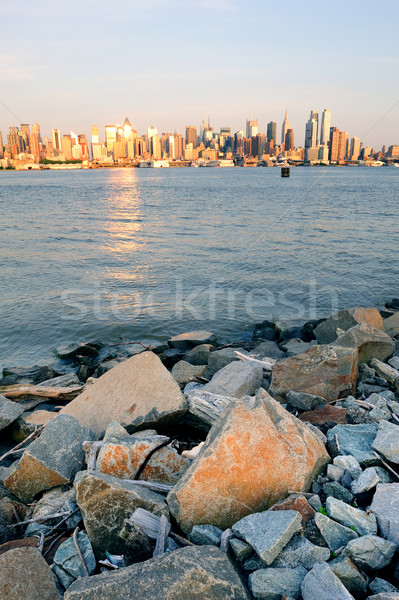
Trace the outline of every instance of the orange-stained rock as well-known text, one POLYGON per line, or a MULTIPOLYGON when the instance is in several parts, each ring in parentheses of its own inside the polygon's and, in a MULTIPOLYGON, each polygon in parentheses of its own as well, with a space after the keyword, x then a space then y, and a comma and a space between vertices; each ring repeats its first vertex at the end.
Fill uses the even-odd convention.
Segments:
POLYGON ((279 502, 272 506, 270 510, 274 511, 281 510, 292 510, 296 511, 300 513, 302 517, 302 523, 306 523, 312 520, 316 514, 314 509, 303 495, 292 494, 285 499, 279 502))
POLYGON ((360 323, 365 323, 383 331, 384 328, 382 316, 376 308, 357 307, 349 309, 343 309, 318 325, 314 332, 319 344, 327 344, 332 342, 349 329, 360 323))
POLYGON ((143 352, 117 365, 103 375, 63 409, 60 414, 68 414, 73 416, 83 425, 90 427, 100 436, 112 421, 117 421, 132 431, 154 426, 163 426, 177 423, 181 416, 186 412, 187 404, 178 384, 170 373, 164 366, 158 356, 151 352, 143 352))
MULTIPOLYGON (((115 422, 108 427, 97 461, 97 471, 104 473, 120 479, 133 479, 146 458, 152 450, 161 444, 168 441, 168 437, 151 434, 147 435, 143 432, 139 435, 129 435, 125 429, 115 422)), ((179 455, 173 447, 167 445, 156 451, 150 458, 139 479, 174 485, 186 470, 192 461, 179 455)))
POLYGON ((300 420, 314 424, 325 424, 328 422, 332 422, 336 424, 347 424, 347 414, 345 408, 328 405, 324 405, 321 409, 315 409, 311 411, 306 411, 300 416, 300 420))
POLYGON ((305 352, 278 362, 273 366, 270 392, 273 397, 280 401, 284 401, 286 393, 291 390, 321 396, 328 401, 334 400, 354 393, 358 374, 358 350, 351 348, 343 348, 338 346, 316 345, 305 352))
POLYGON ((287 496, 289 490, 305 491, 309 489, 313 479, 321 470, 329 458, 322 441, 305 425, 289 413, 263 390, 259 390, 255 399, 247 397, 232 402, 212 428, 202 449, 187 471, 169 494, 167 499, 170 510, 184 532, 189 532, 195 524, 212 524, 225 529, 250 513, 263 511, 287 496))

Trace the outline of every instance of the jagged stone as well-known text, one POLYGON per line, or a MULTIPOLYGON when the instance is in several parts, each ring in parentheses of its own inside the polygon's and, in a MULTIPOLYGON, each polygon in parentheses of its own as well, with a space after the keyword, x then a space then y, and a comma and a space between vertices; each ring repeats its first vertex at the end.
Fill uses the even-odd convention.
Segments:
POLYGON ((7 600, 61 600, 61 596, 57 590, 54 578, 50 568, 41 554, 36 548, 28 547, 11 549, 0 555, 0 598, 7 600))
POLYGON ((327 433, 328 446, 329 450, 332 454, 351 455, 358 461, 360 465, 364 467, 371 466, 378 463, 378 458, 376 458, 373 452, 372 445, 377 434, 378 425, 369 423, 371 424, 343 425, 337 425, 330 429, 327 433))
POLYGON ((375 535, 365 535, 357 539, 350 541, 343 552, 360 568, 366 570, 371 569, 381 569, 388 565, 391 561, 396 549, 396 544, 375 535))
POLYGON ((4 485, 24 502, 30 502, 39 492, 71 482, 74 476, 83 467, 85 456, 82 445, 82 441, 95 439, 95 433, 87 427, 81 425, 74 417, 59 414, 49 422, 40 437, 33 441, 25 451, 16 467, 4 481, 4 485))
POLYGON ((74 416, 81 423, 93 429, 99 437, 111 421, 117 421, 131 432, 135 430, 153 427, 161 427, 177 423, 180 418, 186 411, 186 401, 177 383, 169 372, 163 365, 158 356, 151 352, 143 352, 124 361, 103 375, 64 408, 60 413, 74 416))
POLYGON ((321 513, 317 513, 315 517, 315 523, 326 542, 331 552, 335 552, 340 548, 347 545, 350 540, 358 538, 358 534, 350 528, 338 523, 321 513))
POLYGON ((250 597, 226 554, 212 546, 201 546, 184 548, 168 554, 112 572, 79 579, 71 585, 64 596, 64 600, 97 600, 101 598, 112 598, 112 600, 124 600, 131 598, 154 600, 250 600, 250 597))
POLYGON ((349 592, 356 594, 366 591, 367 585, 367 580, 352 561, 347 557, 342 555, 329 562, 329 565, 334 574, 339 578, 349 592))
POLYGON ((280 501, 272 506, 269 510, 273 511, 278 510, 293 510, 301 513, 302 523, 306 523, 312 520, 315 515, 315 511, 308 501, 303 495, 297 494, 292 494, 285 499, 280 501))
POLYGON ((241 562, 245 561, 248 558, 253 554, 253 550, 251 545, 246 543, 241 540, 237 538, 232 538, 229 542, 231 548, 236 558, 241 562))
POLYGON ((369 587, 370 591, 374 594, 376 594, 384 592, 398 592, 399 590, 389 582, 382 579, 378 577, 376 577, 369 585, 369 587))
POLYGON ((320 396, 329 401, 354 393, 356 385, 358 362, 358 355, 357 350, 350 348, 344 348, 322 345, 314 346, 306 352, 276 363, 273 368, 270 392, 276 399, 283 402, 289 391, 303 392, 320 396))
POLYGON ((378 484, 376 489, 370 509, 377 518, 379 528, 381 536, 393 542, 399 549, 399 483, 393 483, 389 484, 378 484))
POLYGON ((161 495, 128 481, 123 481, 102 473, 82 471, 75 478, 74 486, 76 490, 76 501, 82 513, 85 528, 97 556, 103 557, 106 550, 113 554, 123 554, 123 540, 118 536, 123 527, 124 520, 129 518, 138 507, 143 508, 159 516, 163 515, 168 516, 168 510, 164 499, 161 495))
POLYGON ((399 426, 393 423, 391 423, 385 420, 381 420, 379 424, 378 431, 371 447, 392 463, 399 464, 399 426))
POLYGON ((194 543, 198 545, 212 545, 219 546, 223 532, 220 528, 210 525, 195 525, 189 535, 189 540, 194 543))
POLYGON ((299 567, 293 568, 270 568, 257 570, 249 576, 249 587, 253 597, 259 600, 281 600, 282 596, 287 599, 287 595, 296 600, 300 598, 301 585, 304 578, 307 573, 306 569, 299 567))
POLYGON ((352 482, 351 489, 354 495, 358 495, 367 492, 375 487, 380 482, 380 478, 377 472, 374 467, 368 467, 359 477, 359 478, 352 482))
POLYGON ((232 401, 218 421, 213 425, 204 445, 190 467, 168 495, 168 502, 171 512, 186 533, 196 524, 213 524, 225 530, 242 517, 253 511, 262 511, 288 495, 288 490, 308 491, 313 480, 328 460, 324 445, 307 427, 289 413, 262 389, 256 397, 232 401))
POLYGON ((172 375, 178 383, 183 385, 187 383, 196 377, 201 377, 204 375, 207 368, 206 365, 194 365, 189 363, 184 360, 181 360, 174 365, 171 371, 172 375))
POLYGON ((326 509, 329 517, 348 527, 354 527, 355 531, 361 535, 376 535, 377 531, 377 522, 374 514, 363 511, 357 508, 355 508, 341 501, 331 497, 326 499, 326 509))
POLYGON ((193 365, 207 365, 211 352, 215 350, 215 347, 210 344, 202 344, 195 347, 191 350, 185 354, 184 359, 187 362, 193 365))
POLYGON ((327 563, 322 563, 317 563, 305 577, 302 583, 301 590, 303 600, 334 600, 355 600, 338 577, 333 572, 327 563))
POLYGON ((331 345, 336 346, 357 349, 359 354, 359 362, 368 364, 374 358, 384 361, 392 355, 394 351, 394 343, 390 337, 383 331, 365 323, 360 323, 347 331, 335 340, 331 345))
POLYGON ((395 312, 394 314, 383 321, 384 330, 392 337, 397 337, 399 334, 399 312, 395 312))
POLYGON ((326 404, 326 399, 320 396, 300 392, 290 391, 286 395, 286 401, 292 406, 296 408, 306 411, 310 411, 318 406, 326 404))
POLYGON ((301 535, 297 535, 292 538, 272 564, 271 567, 282 568, 294 568, 298 566, 304 567, 305 569, 309 570, 318 562, 328 561, 330 557, 330 552, 329 548, 317 546, 301 535))
POLYGON ((213 333, 203 330, 198 330, 184 333, 173 337, 168 340, 169 346, 176 348, 183 351, 187 351, 193 348, 193 347, 205 344, 211 344, 216 341, 216 337, 213 333))
POLYGON ((204 386, 203 391, 206 392, 240 398, 246 395, 252 395, 262 385, 263 379, 263 369, 261 365, 254 363, 243 361, 233 361, 221 369, 214 375, 209 383, 204 386))
MULTIPOLYGON (((53 559, 55 564, 61 569, 65 571, 73 580, 86 575, 82 562, 72 537, 61 544, 58 548, 53 559)), ((77 541, 81 553, 90 575, 93 574, 96 566, 96 562, 92 547, 89 539, 85 532, 81 531, 77 533, 77 541)))
POLYGON ((9 400, 7 398, 0 394, 0 431, 15 421, 21 416, 24 411, 24 407, 20 405, 16 402, 9 400))
POLYGON ((373 308, 361 308, 344 309, 333 315, 316 327, 314 332, 319 344, 328 344, 335 341, 341 335, 346 331, 360 323, 366 323, 383 331, 383 320, 377 309, 373 308))

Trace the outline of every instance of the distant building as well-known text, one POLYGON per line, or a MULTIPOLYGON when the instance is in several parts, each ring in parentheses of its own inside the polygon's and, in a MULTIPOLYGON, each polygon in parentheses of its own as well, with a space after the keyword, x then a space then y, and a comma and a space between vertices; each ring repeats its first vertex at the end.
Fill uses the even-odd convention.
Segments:
POLYGON ((350 160, 354 160, 354 161, 358 160, 360 153, 360 139, 356 137, 354 137, 351 139, 349 155, 350 160))
POLYGON ((290 151, 294 149, 294 134, 293 129, 288 129, 285 138, 285 151, 290 151))
POLYGON ((246 125, 246 136, 247 138, 251 138, 257 135, 258 131, 258 120, 254 120, 250 119, 252 120, 247 120, 246 125))
POLYGON ((329 109, 324 109, 323 113, 322 114, 322 118, 320 132, 320 145, 327 145, 329 141, 331 121, 331 110, 329 109))
POLYGON ((62 142, 61 133, 59 129, 54 128, 51 132, 52 143, 53 145, 53 150, 58 150, 56 151, 62 152, 62 142))
POLYGON ((387 156, 391 158, 399 158, 399 146, 397 145, 390 145, 388 149, 387 156))
POLYGON ((185 140, 186 138, 186 144, 192 144, 194 150, 197 146, 197 128, 194 126, 189 126, 191 125, 187 126, 186 127, 186 135, 185 140))
POLYGON ((335 127, 331 127, 330 130, 329 153, 329 158, 330 162, 338 162, 339 158, 338 159, 339 153, 338 155, 339 149, 339 141, 340 133, 339 129, 335 127))
POLYGON ((276 129, 276 122, 274 121, 272 121, 267 124, 267 142, 271 142, 272 139, 275 144, 277 142, 276 129))
POLYGON ((285 137, 287 132, 290 127, 289 120, 288 121, 287 109, 285 115, 285 117, 282 126, 281 138, 281 142, 283 145, 285 141, 285 137))
POLYGON ((310 114, 310 117, 306 124, 305 131, 305 149, 317 147, 318 120, 318 115, 316 111, 312 110, 310 114))

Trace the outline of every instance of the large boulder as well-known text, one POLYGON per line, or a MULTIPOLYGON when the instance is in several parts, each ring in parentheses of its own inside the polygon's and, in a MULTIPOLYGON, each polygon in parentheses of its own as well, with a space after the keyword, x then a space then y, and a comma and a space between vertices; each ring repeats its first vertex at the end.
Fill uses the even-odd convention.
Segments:
POLYGON ((309 428, 287 412, 284 408, 264 391, 260 390, 256 398, 246 398, 232 402, 212 428, 203 447, 187 471, 168 495, 168 502, 171 512, 186 533, 196 524, 212 524, 225 529, 249 513, 265 510, 288 495, 288 490, 307 491, 315 477, 321 470, 329 458, 323 443, 309 428))
POLYGON ((168 444, 161 447, 155 452, 156 448, 168 442, 168 438, 151 433, 140 432, 140 435, 129 435, 123 427, 116 423, 112 423, 107 429, 97 460, 97 471, 104 473, 120 479, 134 479, 145 459, 154 451, 140 475, 139 479, 174 485, 190 464, 190 460, 178 454, 176 450, 168 444))
POLYGON ((103 375, 93 384, 61 410, 61 414, 72 415, 82 424, 91 428, 100 436, 106 429, 110 422, 117 421, 130 432, 139 429, 156 426, 160 427, 171 424, 176 423, 186 411, 186 402, 177 383, 158 357, 151 352, 144 352, 121 363, 103 375))
POLYGON ((250 596, 226 554, 221 552, 218 548, 211 546, 201 546, 197 547, 186 547, 171 553, 115 571, 80 579, 71 585, 64 596, 64 600, 95 600, 109 598, 113 600, 125 600, 129 598, 152 600, 250 600, 250 596))
POLYGON ((233 361, 221 369, 212 377, 211 381, 202 388, 204 392, 210 392, 212 393, 240 398, 246 395, 252 395, 262 385, 263 379, 263 370, 262 366, 256 363, 237 361, 233 361))
POLYGON ((367 364, 374 358, 383 361, 392 356, 395 349, 395 345, 391 337, 381 330, 366 323, 361 323, 348 330, 339 337, 330 345, 357 349, 359 353, 359 362, 367 364))
POLYGON ((23 547, 10 550, 0 555, 0 598, 6 600, 62 600, 56 586, 55 580, 50 568, 41 554, 36 548, 28 547, 23 547))
POLYGON ((42 434, 30 444, 23 454, 16 467, 4 480, 4 485, 24 502, 31 502, 38 493, 51 488, 69 483, 84 464, 85 456, 82 444, 86 440, 94 440, 96 436, 92 430, 82 425, 74 418, 68 415, 58 415, 48 423, 42 434))
POLYGON ((359 308, 344 309, 333 315, 321 323, 316 327, 314 332, 319 344, 329 344, 335 340, 346 331, 360 323, 366 323, 381 330, 384 330, 383 320, 378 310, 374 308, 369 308, 357 307, 359 308))
POLYGON ((390 337, 395 337, 399 335, 399 312, 395 312, 393 315, 385 319, 384 319, 383 323, 384 329, 390 337))
POLYGON ((216 341, 216 337, 213 333, 203 330, 193 331, 184 333, 173 337, 169 339, 168 343, 170 347, 176 348, 182 351, 186 351, 190 350, 196 346, 207 344, 211 344, 216 341))
POLYGON ((132 482, 120 480, 105 474, 94 472, 82 471, 76 475, 74 484, 76 491, 76 501, 82 513, 85 528, 97 556, 103 557, 106 550, 115 554, 123 553, 124 544, 119 536, 124 524, 124 520, 129 518, 138 507, 143 508, 159 516, 163 515, 168 516, 168 510, 164 499, 161 495, 139 486, 132 482))
POLYGON ((330 401, 352 394, 355 390, 358 370, 358 353, 355 349, 323 345, 314 346, 304 353, 286 359, 278 362, 273 366, 270 392, 278 401, 284 401, 286 394, 290 391, 303 392, 320 396, 330 401))

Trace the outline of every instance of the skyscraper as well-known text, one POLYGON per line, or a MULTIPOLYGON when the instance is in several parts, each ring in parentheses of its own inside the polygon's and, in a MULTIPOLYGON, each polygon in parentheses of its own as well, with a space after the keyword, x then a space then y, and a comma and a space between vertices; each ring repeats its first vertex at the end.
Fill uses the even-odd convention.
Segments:
POLYGON ((322 116, 321 126, 320 133, 320 143, 321 145, 325 145, 328 143, 330 135, 331 117, 331 110, 329 109, 324 109, 322 116))
POLYGON ((318 147, 317 146, 318 119, 318 112, 311 110, 310 117, 306 124, 305 133, 305 149, 318 147))
POLYGON ((98 144, 100 143, 99 136, 99 129, 97 125, 93 125, 92 130, 92 144, 98 144))
POLYGON ((335 127, 331 127, 330 130, 329 153, 329 158, 330 162, 336 162, 338 161, 339 151, 339 146, 340 130, 335 127))
POLYGON ((294 149, 294 134, 293 129, 288 129, 285 138, 285 151, 290 151, 294 149))
POLYGON ((272 140, 275 142, 273 143, 277 143, 276 130, 276 122, 274 121, 272 121, 267 124, 267 142, 269 142, 272 140))
POLYGON ((258 132, 258 121, 256 120, 250 119, 252 120, 247 120, 246 125, 246 137, 248 138, 256 136, 258 132))
POLYGON ((285 138, 287 131, 290 127, 289 120, 288 122, 287 108, 286 110, 285 117, 282 126, 281 141, 281 145, 285 143, 285 138))
POLYGON ((194 150, 197 146, 197 130, 196 126, 192 126, 188 125, 190 126, 186 126, 186 144, 192 143, 193 145, 194 150))
POLYGON ((117 140, 117 127, 113 125, 107 125, 109 126, 105 126, 105 132, 106 144, 108 153, 112 153, 114 144, 117 140))
POLYGON ((61 133, 59 129, 53 128, 51 132, 52 141, 53 145, 53 149, 59 151, 57 152, 62 152, 62 142, 61 133))

